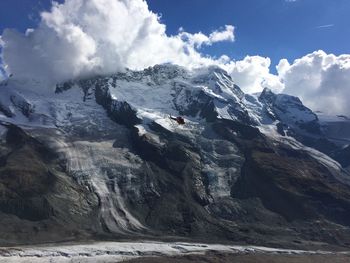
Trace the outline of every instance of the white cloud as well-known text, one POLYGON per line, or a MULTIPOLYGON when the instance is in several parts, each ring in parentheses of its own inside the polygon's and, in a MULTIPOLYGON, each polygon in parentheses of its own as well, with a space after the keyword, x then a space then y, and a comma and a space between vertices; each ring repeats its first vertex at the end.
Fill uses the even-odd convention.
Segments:
POLYGON ((199 48, 203 45, 211 45, 218 42, 227 41, 233 42, 235 40, 234 31, 234 26, 230 25, 226 25, 224 30, 219 31, 217 30, 213 32, 208 36, 204 34, 201 32, 193 34, 186 32, 184 32, 183 28, 180 28, 180 30, 179 37, 193 47, 198 48, 199 48))
POLYGON ((234 26, 230 25, 226 25, 225 28, 225 30, 221 31, 214 31, 214 32, 210 34, 209 39, 210 39, 210 43, 213 43, 223 41, 231 41, 233 42, 235 40, 234 35, 234 26))
POLYGON ((220 65, 230 73, 236 83, 246 92, 250 93, 259 92, 265 87, 267 87, 278 93, 285 93, 300 97, 305 105, 314 110, 320 110, 328 114, 345 114, 350 115, 350 54, 345 54, 338 56, 332 54, 328 54, 321 50, 319 50, 295 60, 291 65, 286 59, 282 59, 276 67, 278 74, 274 75, 270 71, 271 60, 267 57, 255 56, 248 56, 240 61, 229 61, 228 58, 220 65))
POLYGON ((224 61, 222 65, 231 75, 236 83, 246 92, 250 93, 259 92, 265 87, 267 87, 278 93, 285 93, 297 96, 302 100, 304 104, 314 110, 319 110, 329 114, 343 114, 350 115, 350 54, 345 54, 338 56, 332 54, 328 54, 321 50, 319 50, 295 60, 291 65, 286 59, 282 59, 276 67, 278 74, 274 75, 270 71, 271 60, 267 57, 255 56, 248 56, 240 61, 224 61))
POLYGON ((208 36, 200 32, 198 33, 193 34, 186 32, 182 31, 182 29, 181 28, 179 35, 183 41, 187 42, 189 44, 193 47, 199 48, 204 44, 209 44, 210 42, 210 40, 208 36))
POLYGON ((281 60, 277 68, 279 75, 285 86, 284 93, 295 95, 300 97, 305 104, 315 110, 320 110, 329 114, 350 114, 350 105, 349 101, 350 95, 350 55, 344 55, 336 56, 332 54, 328 54, 321 50, 314 52, 294 61, 291 65, 285 60, 281 60))
POLYGON ((53 3, 52 11, 41 13, 41 22, 38 28, 28 30, 24 35, 12 30, 5 30, 2 36, 3 56, 4 63, 8 65, 7 70, 19 78, 27 78, 46 79, 50 75, 50 81, 55 82, 91 74, 107 74, 125 68, 140 69, 157 64, 170 62, 189 67, 219 63, 211 58, 202 56, 196 49, 203 44, 209 45, 221 41, 234 41, 234 26, 227 25, 223 31, 215 31, 208 36, 201 33, 193 34, 182 32, 174 36, 167 36, 165 32, 166 26, 159 22, 159 17, 148 9, 147 3, 143 0, 66 0, 64 4, 53 3))
POLYGON ((50 81, 55 82, 77 77, 93 74, 108 74, 124 68, 140 69, 157 64, 169 62, 181 65, 190 68, 209 65, 218 65, 231 72, 237 83, 247 92, 261 91, 261 84, 274 88, 277 78, 269 73, 270 59, 257 56, 248 57, 241 61, 232 62, 230 58, 224 55, 217 59, 202 55, 198 49, 203 45, 210 45, 223 41, 235 41, 234 26, 228 25, 207 35, 200 32, 192 34, 180 29, 179 35, 171 36, 166 35, 166 25, 159 23, 159 17, 148 9, 147 3, 142 0, 66 0, 64 4, 54 3, 52 10, 41 14, 42 19, 38 29, 28 29, 24 35, 15 31, 6 29, 2 37, 4 49, 3 54, 4 61, 8 66, 6 71, 13 73, 16 78, 33 78, 46 80, 50 76, 50 81))
POLYGON ((270 58, 266 57, 256 56, 246 56, 243 60, 239 61, 232 61, 228 63, 224 66, 231 75, 233 79, 245 92, 250 93, 260 92, 265 86, 271 89, 275 92, 279 92, 284 88, 280 81, 278 77, 270 73, 270 68, 271 62, 270 58))

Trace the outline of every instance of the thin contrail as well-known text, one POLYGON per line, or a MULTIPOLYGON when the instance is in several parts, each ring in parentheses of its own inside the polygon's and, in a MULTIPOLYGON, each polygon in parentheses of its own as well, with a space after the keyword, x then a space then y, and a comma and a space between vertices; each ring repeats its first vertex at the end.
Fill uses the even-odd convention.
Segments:
POLYGON ((323 28, 329 28, 334 26, 334 24, 325 24, 327 25, 322 25, 315 27, 320 29, 323 28))

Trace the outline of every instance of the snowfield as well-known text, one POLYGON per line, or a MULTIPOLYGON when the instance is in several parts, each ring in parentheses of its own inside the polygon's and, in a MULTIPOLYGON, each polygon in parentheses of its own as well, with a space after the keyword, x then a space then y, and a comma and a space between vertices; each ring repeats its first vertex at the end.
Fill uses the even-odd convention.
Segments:
MULTIPOLYGON (((74 262, 121 262, 130 259, 141 257, 179 256, 187 254, 203 254, 210 251, 215 251, 225 253, 249 253, 280 254, 291 254, 295 255, 308 254, 322 254, 326 255, 335 254, 334 252, 320 251, 292 250, 254 246, 222 245, 217 244, 185 243, 181 242, 167 243, 148 241, 143 242, 103 242, 87 244, 74 244, 48 245, 28 247, 22 247, 0 248, 0 262, 24 262, 29 263, 33 262, 44 263, 48 262, 53 263, 74 262)), ((350 252, 341 252, 341 254, 350 254, 350 252)))

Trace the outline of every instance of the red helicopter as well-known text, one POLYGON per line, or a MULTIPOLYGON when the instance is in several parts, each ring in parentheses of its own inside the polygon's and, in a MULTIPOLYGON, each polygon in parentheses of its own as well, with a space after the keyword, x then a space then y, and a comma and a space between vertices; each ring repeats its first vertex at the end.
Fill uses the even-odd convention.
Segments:
POLYGON ((185 121, 183 117, 179 116, 177 117, 169 116, 170 119, 175 121, 180 125, 184 125, 185 123, 185 121))

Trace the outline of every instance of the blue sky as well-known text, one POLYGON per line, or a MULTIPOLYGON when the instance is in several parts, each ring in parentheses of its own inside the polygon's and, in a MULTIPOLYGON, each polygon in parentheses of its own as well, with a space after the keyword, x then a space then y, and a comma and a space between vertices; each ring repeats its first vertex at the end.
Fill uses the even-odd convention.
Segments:
MULTIPOLYGON (((202 48, 201 52, 215 56, 226 54, 233 58, 238 60, 247 55, 257 55, 271 57, 272 65, 276 65, 281 58, 286 58, 291 61, 313 51, 321 49, 328 53, 341 54, 350 53, 350 0, 299 0, 291 2, 284 0, 172 0, 148 0, 149 7, 153 11, 162 15, 161 21, 166 24, 168 34, 177 34, 179 27, 183 27, 187 32, 199 32, 208 33, 226 24, 233 24, 236 28, 235 35, 237 40, 233 43, 225 42, 202 48)), ((35 27, 39 20, 38 13, 43 10, 50 8, 51 0, 0 0, 0 33, 5 28, 15 28, 23 33, 27 27, 35 27)))
POLYGON ((236 28, 236 43, 223 43, 213 46, 206 51, 212 54, 219 54, 224 53, 239 60, 248 54, 266 56, 270 57, 275 64, 282 58, 294 59, 319 49, 336 54, 350 53, 350 0, 298 0, 294 2, 288 2, 284 0, 187 0, 180 1, 166 0, 150 0, 149 5, 151 10, 162 14, 162 21, 167 25, 169 33, 173 33, 182 25, 186 31, 193 32, 202 31, 206 33, 225 24, 233 24, 236 28), (329 27, 317 28, 324 25, 334 25, 329 27))

